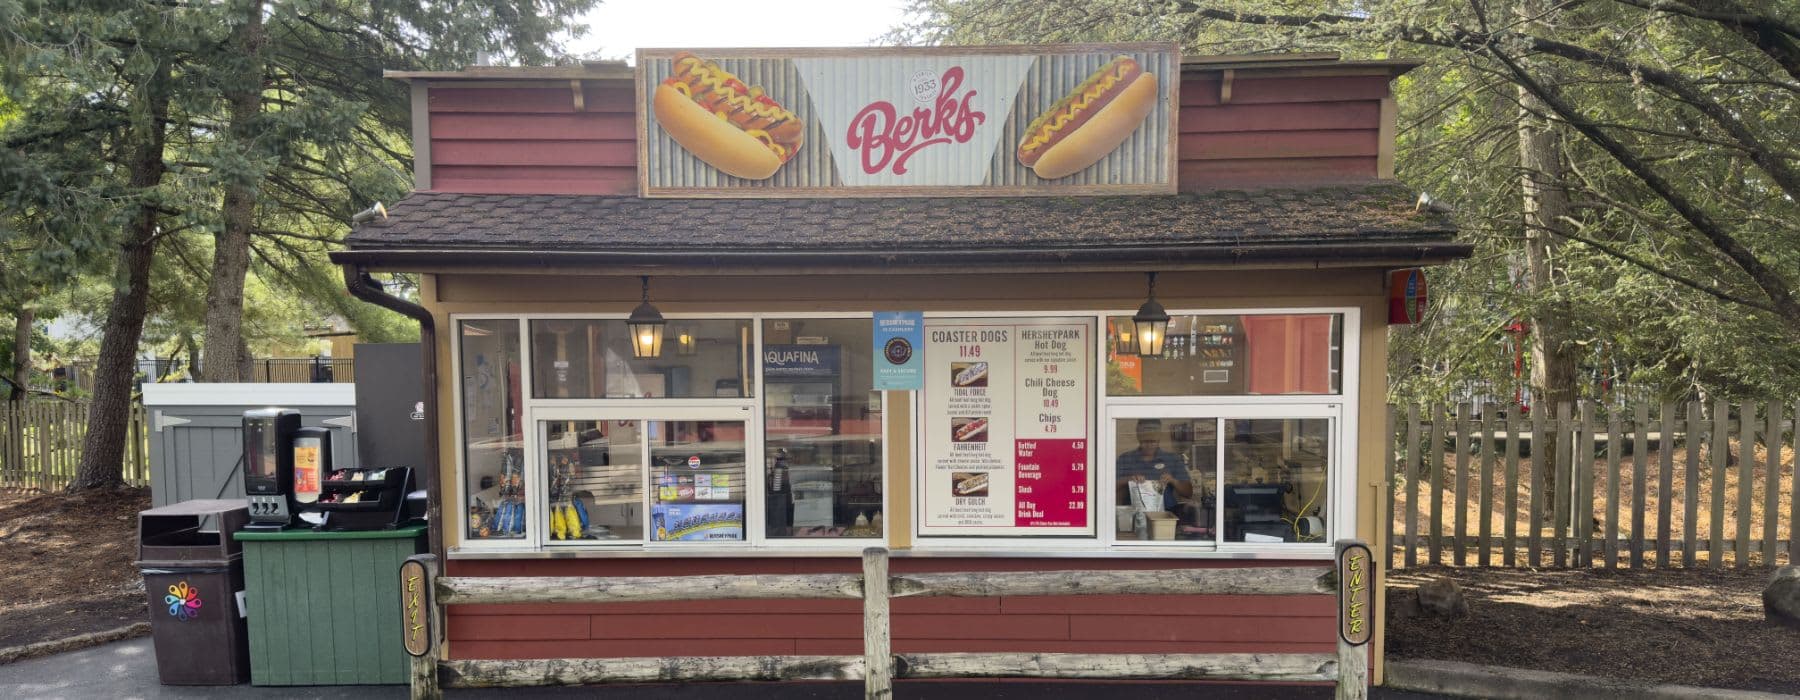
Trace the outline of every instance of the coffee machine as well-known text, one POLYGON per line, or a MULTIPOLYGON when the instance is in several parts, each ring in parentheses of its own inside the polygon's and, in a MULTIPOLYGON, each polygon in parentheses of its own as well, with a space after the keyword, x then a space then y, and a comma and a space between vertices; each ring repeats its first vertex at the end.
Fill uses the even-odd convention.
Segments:
MULTIPOLYGON (((299 511, 300 502, 295 499, 295 476, 294 441, 296 433, 301 430, 301 413, 291 410, 272 408, 244 412, 243 420, 243 481, 249 504, 250 522, 246 529, 281 529, 290 525, 299 511)), ((317 471, 314 471, 313 498, 317 498, 317 471)), ((321 466, 314 457, 314 468, 321 466)))

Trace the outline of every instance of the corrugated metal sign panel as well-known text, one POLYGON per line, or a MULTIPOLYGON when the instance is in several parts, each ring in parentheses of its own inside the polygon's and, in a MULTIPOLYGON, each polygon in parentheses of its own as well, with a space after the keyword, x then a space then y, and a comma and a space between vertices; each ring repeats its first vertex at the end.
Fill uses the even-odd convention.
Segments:
POLYGON ((782 197, 787 196, 955 196, 1174 192, 1176 113, 1180 54, 1172 43, 1035 47, 789 50, 697 49, 692 53, 712 61, 796 114, 806 125, 803 144, 795 157, 763 181, 725 175, 682 146, 658 124, 652 103, 653 89, 671 74, 674 50, 644 50, 639 54, 640 164, 642 195, 654 196, 782 197), (1014 155, 1030 122, 1119 55, 1131 56, 1158 80, 1159 98, 1148 115, 1118 147, 1087 168, 1057 180, 1043 180, 1014 155), (957 123, 957 110, 939 97, 951 66, 960 69, 960 82, 949 97, 960 108, 962 94, 976 92, 966 103, 984 116, 964 140, 932 133, 957 123), (903 146, 869 152, 850 146, 850 133, 868 134, 870 130, 904 144, 909 136, 916 147, 921 130, 941 141, 911 151, 903 146), (910 134, 883 118, 861 123, 855 117, 874 102, 887 102, 901 118, 918 114, 910 134), (908 155, 898 174, 895 165, 900 155, 908 155))

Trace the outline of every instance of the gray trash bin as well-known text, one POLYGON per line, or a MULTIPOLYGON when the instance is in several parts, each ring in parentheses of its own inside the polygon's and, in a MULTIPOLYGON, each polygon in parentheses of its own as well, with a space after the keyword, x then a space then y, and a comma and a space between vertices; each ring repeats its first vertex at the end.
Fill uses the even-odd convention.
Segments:
POLYGON ((167 685, 235 685, 249 680, 249 665, 246 622, 237 597, 245 588, 240 545, 231 535, 249 521, 247 505, 244 500, 191 500, 141 512, 139 562, 148 598, 150 619, 160 681, 167 685))

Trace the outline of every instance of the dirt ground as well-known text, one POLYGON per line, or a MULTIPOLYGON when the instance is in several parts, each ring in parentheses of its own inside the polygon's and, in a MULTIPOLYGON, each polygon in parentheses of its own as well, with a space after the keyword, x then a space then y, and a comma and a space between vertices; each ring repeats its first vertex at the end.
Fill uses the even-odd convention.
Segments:
POLYGON ((1760 595, 1771 570, 1597 570, 1463 569, 1427 567, 1391 573, 1388 585, 1390 599, 1408 594, 1422 582, 1440 577, 1456 579, 1469 599, 1470 617, 1452 620, 1430 617, 1403 619, 1390 615, 1387 642, 1389 657, 1444 660, 1713 687, 1800 693, 1800 632, 1763 621, 1760 595))
POLYGON ((51 640, 78 634, 108 630, 146 620, 145 596, 136 566, 137 513, 149 507, 149 492, 143 488, 73 496, 0 493, 0 591, 0 648, 51 640))

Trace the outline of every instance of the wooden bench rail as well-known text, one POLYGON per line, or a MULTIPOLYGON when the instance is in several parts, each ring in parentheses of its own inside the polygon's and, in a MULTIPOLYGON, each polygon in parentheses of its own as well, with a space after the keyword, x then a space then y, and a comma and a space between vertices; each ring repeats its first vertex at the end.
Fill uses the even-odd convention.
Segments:
POLYGON ((436 592, 441 605, 477 604, 563 604, 740 599, 859 599, 863 597, 861 576, 854 574, 803 574, 799 575, 718 575, 663 577, 440 577, 436 579, 436 592))
MULTIPOLYGON (((1176 592, 1191 595, 1312 595, 1332 593, 1336 590, 1333 571, 1326 567, 1264 567, 1237 569, 1190 569, 1178 570, 1014 572, 1001 579, 985 573, 942 573, 889 576, 890 597, 963 597, 1104 595, 1152 595, 1176 592)), ((814 574, 810 575, 772 575, 580 578, 522 577, 437 577, 436 592, 441 604, 558 604, 740 599, 862 599, 863 576, 851 574, 814 574)))
MULTIPOLYGON (((1240 654, 892 653, 890 600, 899 597, 970 597, 1100 595, 1319 595, 1339 590, 1338 569, 1320 566, 1252 567, 1161 570, 889 574, 887 549, 876 547, 864 551, 862 575, 842 574, 651 577, 424 577, 430 601, 408 598, 408 605, 429 605, 431 643, 413 662, 412 697, 419 700, 441 698, 441 687, 469 688, 673 682, 864 680, 866 700, 890 700, 894 679, 993 678, 1205 680, 1241 680, 1287 682, 1336 682, 1338 700, 1364 700, 1367 692, 1367 646, 1337 639, 1337 654, 1240 654), (862 599, 865 653, 860 656, 778 656, 495 660, 443 660, 443 609, 451 604, 525 604, 719 600, 724 599, 862 599)), ((1351 567, 1350 589, 1362 593, 1363 569, 1351 567)), ((421 554, 410 560, 437 571, 436 558, 421 554)), ((1344 619, 1363 624, 1360 604, 1344 619)), ((1361 544, 1339 542, 1340 559, 1345 548, 1361 544)))
POLYGON ((890 577, 891 597, 977 597, 1097 595, 1159 595, 1175 593, 1186 595, 1316 595, 1336 592, 1335 575, 1330 567, 1260 567, 1256 568, 1098 571, 1012 572, 1000 577, 990 573, 951 573, 909 574, 890 577))
MULTIPOLYGON (((1338 678, 1338 657, 1330 654, 1226 654, 1108 655, 1011 653, 924 653, 893 656, 894 679, 1007 678, 1151 680, 1220 680, 1294 682, 1332 682, 1338 678)), ((520 660, 514 661, 472 660, 445 661, 440 664, 443 688, 529 687, 682 682, 769 681, 848 681, 864 679, 866 670, 863 656, 753 656, 745 657, 702 657, 520 660)))
POLYGON ((440 663, 442 687, 458 688, 526 687, 685 682, 863 680, 865 659, 861 656, 745 656, 741 657, 683 657, 649 658, 498 660, 453 660, 440 663))

